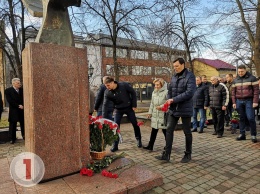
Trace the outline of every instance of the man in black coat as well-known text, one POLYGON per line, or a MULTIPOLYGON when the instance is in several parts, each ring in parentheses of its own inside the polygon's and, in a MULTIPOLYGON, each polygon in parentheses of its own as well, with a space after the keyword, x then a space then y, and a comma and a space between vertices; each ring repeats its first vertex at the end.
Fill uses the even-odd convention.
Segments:
MULTIPOLYGON (((96 96, 95 101, 94 107, 94 111, 97 111, 97 116, 102 116, 102 110, 104 98, 104 94, 106 90, 107 89, 105 85, 102 84, 99 89, 96 96)), ((105 118, 112 120, 113 120, 113 114, 114 106, 112 101, 110 101, 108 102, 107 111, 107 117, 105 118)), ((103 80, 103 84, 104 83, 104 80, 109 76, 104 76, 102 80, 103 80)))
POLYGON ((195 92, 196 88, 196 83, 194 74, 188 70, 185 66, 185 61, 183 58, 179 58, 173 61, 173 67, 176 73, 172 77, 171 81, 168 88, 168 99, 166 103, 170 105, 169 109, 167 113, 167 120, 166 139, 166 143, 165 150, 162 155, 154 157, 157 158, 155 159, 169 161, 172 149, 172 145, 174 137, 174 131, 180 117, 182 120, 182 125, 183 131, 185 135, 185 148, 186 146, 185 154, 181 161, 182 163, 186 163, 191 160, 192 148, 192 134, 190 129, 191 117, 193 115, 192 102, 192 98, 195 92))
MULTIPOLYGON (((104 96, 104 100, 102 112, 104 118, 106 118, 107 117, 109 101, 113 101, 115 110, 114 120, 118 125, 119 127, 122 118, 125 113, 132 124, 134 128, 134 131, 137 142, 137 146, 140 148, 142 147, 141 136, 140 128, 138 125, 134 110, 135 110, 137 106, 137 102, 136 93, 135 91, 129 83, 124 82, 120 82, 114 81, 113 77, 107 77, 104 81, 104 83, 107 89, 105 92, 104 96)), ((118 150, 118 141, 115 141, 112 148, 111 149, 112 153, 118 150)))
POLYGON ((24 116, 23 97, 23 90, 21 87, 20 79, 18 78, 13 78, 12 81, 12 87, 7 88, 5 91, 6 99, 9 104, 9 115, 8 119, 9 123, 9 135, 11 142, 10 141, 11 144, 15 143, 16 139, 16 134, 17 122, 21 123, 20 124, 21 132, 23 139, 25 138, 24 129, 24 116))
POLYGON ((228 104, 229 99, 228 94, 228 90, 224 84, 219 82, 218 77, 214 76, 210 78, 212 79, 211 80, 212 86, 209 87, 209 100, 210 98, 209 105, 212 112, 212 117, 214 126, 214 130, 213 135, 217 135, 217 138, 221 138, 223 136, 224 130, 224 117, 226 108, 228 104))

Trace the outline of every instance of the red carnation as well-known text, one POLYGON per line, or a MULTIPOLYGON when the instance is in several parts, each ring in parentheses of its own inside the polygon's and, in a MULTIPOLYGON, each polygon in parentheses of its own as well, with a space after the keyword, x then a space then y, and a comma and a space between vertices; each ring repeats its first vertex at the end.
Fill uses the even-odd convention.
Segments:
POLYGON ((138 122, 137 125, 139 126, 144 125, 144 122, 142 121, 140 122, 138 122))

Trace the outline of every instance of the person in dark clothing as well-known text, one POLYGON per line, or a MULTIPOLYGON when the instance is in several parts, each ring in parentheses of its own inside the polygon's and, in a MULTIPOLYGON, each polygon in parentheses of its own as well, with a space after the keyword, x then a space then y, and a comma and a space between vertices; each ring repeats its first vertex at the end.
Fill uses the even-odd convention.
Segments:
POLYGON ((20 79, 18 78, 13 78, 12 81, 12 87, 6 89, 5 92, 6 97, 7 101, 9 104, 9 115, 8 119, 9 123, 9 135, 11 142, 9 143, 14 144, 16 140, 16 132, 17 122, 21 123, 20 124, 21 132, 23 139, 25 139, 24 126, 24 117, 23 98, 23 90, 21 87, 20 79))
MULTIPOLYGON (((207 76, 205 75, 203 75, 201 76, 203 85, 204 85, 208 88, 212 85, 211 82, 207 81, 207 76)), ((207 115, 207 109, 204 109, 205 120, 204 127, 205 128, 207 128, 207 122, 208 124, 207 115)))
POLYGON ((224 117, 226 108, 228 104, 229 99, 227 96, 228 90, 225 86, 224 84, 219 82, 218 77, 214 76, 212 77, 211 78, 212 86, 209 87, 209 93, 210 105, 209 105, 212 112, 212 117, 214 126, 214 130, 213 135, 217 135, 217 138, 221 138, 223 136, 224 130, 224 117))
POLYGON ((185 66, 185 62, 183 58, 178 58, 173 62, 173 66, 176 73, 172 77, 170 84, 168 88, 168 100, 166 101, 170 106, 167 115, 166 141, 165 151, 159 156, 154 157, 159 160, 169 161, 172 149, 173 138, 174 136, 174 131, 180 117, 181 117, 183 126, 183 130, 185 135, 186 149, 185 154, 181 161, 182 163, 186 163, 191 160, 192 146, 192 134, 190 129, 191 117, 193 113, 192 108, 192 98, 195 92, 196 86, 195 77, 193 73, 188 70, 185 66))
MULTIPOLYGON (((106 85, 102 84, 99 89, 96 96, 94 107, 94 111, 97 111, 97 116, 102 116, 102 110, 104 98, 104 94, 107 88, 106 89, 106 85)), ((113 120, 113 116, 114 106, 112 101, 108 101, 107 110, 107 117, 105 118, 112 120, 113 120)), ((104 83, 104 80, 109 76, 104 76, 102 80, 103 80, 103 84, 104 83)))
POLYGON ((204 126, 205 122, 205 110, 207 109, 208 105, 208 87, 203 84, 200 76, 197 76, 196 78, 196 82, 197 88, 196 86, 196 91, 193 97, 193 115, 192 132, 196 132, 197 130, 198 121, 197 118, 198 113, 200 114, 200 118, 199 133, 203 133, 204 126))
MULTIPOLYGON (((115 80, 111 77, 107 77, 104 81, 104 83, 107 89, 104 94, 104 101, 102 111, 102 117, 107 118, 108 111, 109 101, 113 101, 115 110, 114 120, 118 125, 120 128, 121 119, 125 113, 132 124, 134 128, 134 131, 137 142, 137 146, 140 148, 142 147, 140 126, 139 128, 136 117, 134 110, 135 110, 137 106, 137 102, 136 93, 135 91, 129 83, 124 82, 120 82, 114 81, 115 80)), ((118 141, 115 141, 111 149, 112 153, 118 150, 118 141)))

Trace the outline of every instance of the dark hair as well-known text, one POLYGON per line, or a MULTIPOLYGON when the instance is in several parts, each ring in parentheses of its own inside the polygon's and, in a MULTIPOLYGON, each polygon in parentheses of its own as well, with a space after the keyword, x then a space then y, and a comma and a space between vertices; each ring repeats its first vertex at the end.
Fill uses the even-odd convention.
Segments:
POLYGON ((112 77, 107 76, 104 81, 104 84, 108 84, 109 83, 114 82, 114 78, 112 77))
POLYGON ((174 60, 173 63, 177 62, 177 60, 180 64, 184 64, 185 66, 185 60, 182 58, 178 58, 174 60))
POLYGON ((239 64, 238 69, 245 69, 246 71, 246 66, 244 65, 240 65, 239 64))
POLYGON ((229 77, 233 78, 233 74, 227 74, 229 77))

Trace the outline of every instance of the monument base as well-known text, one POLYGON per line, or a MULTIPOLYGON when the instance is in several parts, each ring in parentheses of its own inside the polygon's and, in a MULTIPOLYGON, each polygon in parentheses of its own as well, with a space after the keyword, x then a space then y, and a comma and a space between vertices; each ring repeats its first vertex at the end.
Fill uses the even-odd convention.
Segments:
POLYGON ((35 153, 43 160, 45 167, 45 174, 42 181, 44 181, 76 172, 77 172, 90 161, 89 148, 89 131, 88 123, 89 91, 87 55, 86 49, 50 44, 38 43, 29 43, 23 52, 23 79, 24 95, 25 129, 25 143, 26 151, 35 153))

